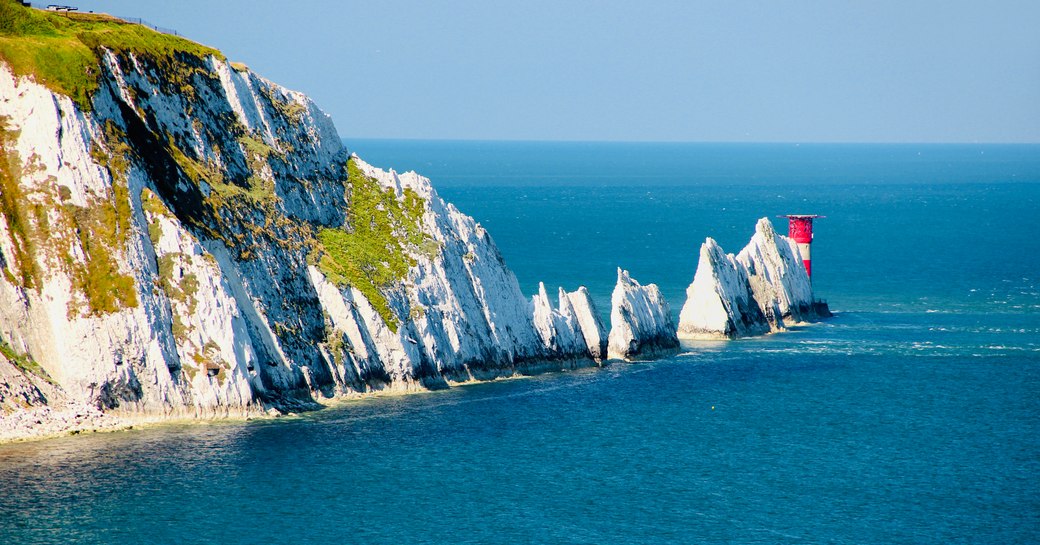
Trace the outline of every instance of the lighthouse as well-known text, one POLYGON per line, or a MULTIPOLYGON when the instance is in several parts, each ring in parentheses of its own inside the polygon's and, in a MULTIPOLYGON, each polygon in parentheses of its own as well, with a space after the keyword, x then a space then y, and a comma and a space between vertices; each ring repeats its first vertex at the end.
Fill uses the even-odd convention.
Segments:
POLYGON ((789 221, 789 227, 788 236, 796 242, 804 264, 807 273, 811 280, 811 257, 810 248, 813 238, 813 219, 825 217, 818 215, 813 215, 800 214, 796 215, 790 215, 778 216, 787 218, 789 221))

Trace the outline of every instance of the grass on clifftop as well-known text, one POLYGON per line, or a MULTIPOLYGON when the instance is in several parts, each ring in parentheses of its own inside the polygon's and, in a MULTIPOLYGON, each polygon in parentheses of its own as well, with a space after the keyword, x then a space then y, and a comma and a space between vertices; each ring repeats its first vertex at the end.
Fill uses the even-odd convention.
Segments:
POLYGON ((392 190, 382 188, 375 179, 365 175, 352 159, 348 163, 348 199, 347 226, 339 229, 324 228, 317 233, 322 252, 318 266, 332 282, 340 286, 351 286, 361 291, 391 329, 396 332, 398 321, 382 291, 404 281, 409 268, 416 263, 409 251, 423 251, 436 243, 421 231, 422 200, 413 190, 405 189, 403 203, 392 190))
POLYGON ((211 55, 224 59, 223 55, 218 51, 183 38, 157 32, 147 27, 102 14, 71 13, 61 14, 24 7, 8 0, 1 0, 0 5, 0 58, 8 64, 16 76, 31 76, 39 83, 57 93, 69 96, 85 111, 90 111, 90 96, 98 86, 99 62, 98 52, 101 48, 150 55, 159 58, 169 58, 182 53, 201 58, 211 55))

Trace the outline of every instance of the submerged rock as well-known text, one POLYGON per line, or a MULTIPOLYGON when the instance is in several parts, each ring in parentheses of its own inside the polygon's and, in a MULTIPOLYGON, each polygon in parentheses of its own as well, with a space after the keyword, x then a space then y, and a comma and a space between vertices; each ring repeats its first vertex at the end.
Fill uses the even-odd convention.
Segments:
POLYGON ((608 358, 630 360, 642 356, 650 356, 675 351, 678 345, 675 328, 670 315, 670 310, 659 289, 655 284, 643 286, 629 276, 629 272, 618 268, 618 279, 612 295, 611 326, 608 341, 608 358))

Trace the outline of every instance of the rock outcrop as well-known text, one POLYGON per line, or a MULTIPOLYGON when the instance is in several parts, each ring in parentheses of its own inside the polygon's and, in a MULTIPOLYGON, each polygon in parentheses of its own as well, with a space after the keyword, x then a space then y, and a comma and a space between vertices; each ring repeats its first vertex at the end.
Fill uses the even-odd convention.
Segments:
MULTIPOLYGON (((574 318, 578 323, 590 357, 597 361, 601 361, 607 359, 607 334, 600 318, 599 313, 594 304, 587 289, 582 285, 574 292, 566 293, 570 308, 573 313, 574 318)), ((564 293, 561 287, 561 307, 564 293)))
POLYGON ((612 294, 611 325, 608 341, 608 358, 613 359, 632 360, 641 356, 646 357, 675 351, 679 345, 669 308, 658 287, 654 284, 643 286, 629 276, 629 272, 619 268, 617 282, 612 294))
POLYGON ((800 322, 813 318, 813 295, 811 283, 794 241, 787 237, 776 233, 770 221, 766 218, 762 218, 757 222, 755 233, 748 244, 736 255, 736 260, 745 266, 756 301, 760 303, 767 318, 771 318, 774 304, 778 309, 782 318, 789 321, 800 322))
POLYGON ((748 245, 737 255, 725 254, 721 247, 710 238, 702 245, 697 269, 693 281, 687 290, 687 299, 680 313, 678 337, 688 339, 712 339, 745 337, 780 331, 788 324, 815 319, 812 287, 796 248, 787 237, 777 234, 767 218, 758 220, 756 231, 748 245))
POLYGON ((586 288, 582 286, 574 292, 568 293, 562 287, 558 289, 557 308, 552 306, 544 285, 539 283, 539 293, 532 298, 534 325, 545 350, 561 359, 574 358, 580 361, 590 359, 601 363, 606 357, 606 336, 600 319, 586 288))
POLYGON ((589 358, 589 351, 575 313, 566 294, 561 287, 559 290, 558 305, 555 309, 551 304, 544 283, 539 283, 539 293, 532 298, 534 325, 545 349, 548 353, 556 354, 561 358, 576 357, 589 358))

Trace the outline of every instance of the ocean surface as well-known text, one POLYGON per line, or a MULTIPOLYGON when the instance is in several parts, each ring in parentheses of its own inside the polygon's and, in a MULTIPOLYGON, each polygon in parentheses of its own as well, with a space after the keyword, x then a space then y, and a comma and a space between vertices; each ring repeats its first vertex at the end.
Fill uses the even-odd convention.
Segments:
POLYGON ((759 217, 771 217, 780 232, 787 232, 779 213, 818 213, 813 256, 814 288, 838 315, 825 322, 762 338, 725 343, 688 343, 676 357, 397 397, 367 399, 311 414, 272 421, 171 426, 0 446, 0 543, 590 543, 937 543, 1040 543, 1040 145, 804 145, 377 141, 347 140, 348 146, 374 165, 430 176, 439 193, 487 227, 524 289, 587 286, 605 315, 619 265, 643 283, 658 283, 677 314, 696 267, 698 246, 709 236, 734 253, 747 242, 759 217))

